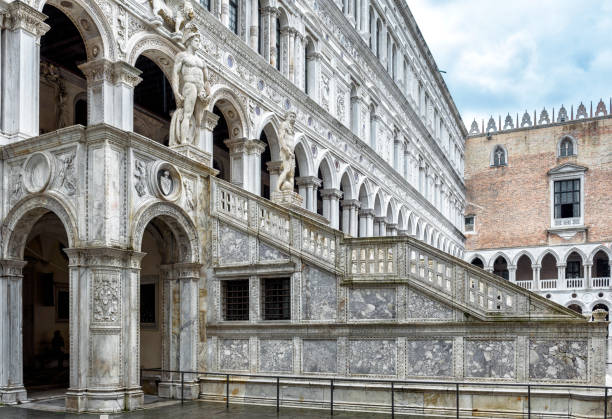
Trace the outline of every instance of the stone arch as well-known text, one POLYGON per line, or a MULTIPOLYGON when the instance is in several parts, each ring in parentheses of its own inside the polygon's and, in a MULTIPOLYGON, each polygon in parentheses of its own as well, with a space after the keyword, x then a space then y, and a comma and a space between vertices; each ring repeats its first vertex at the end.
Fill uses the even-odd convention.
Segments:
POLYGON ((373 188, 370 182, 366 179, 363 180, 359 186, 358 191, 359 191, 358 196, 361 205, 361 209, 372 209, 374 204, 372 199, 373 195, 373 188))
POLYGON ((104 58, 114 61, 118 58, 115 49, 116 42, 112 29, 108 22, 107 15, 95 2, 87 2, 80 0, 72 0, 68 3, 61 0, 37 0, 36 9, 41 12, 46 4, 50 5, 56 8, 66 15, 73 23, 79 32, 85 46, 88 61, 104 58), (71 4, 71 7, 65 7, 66 4, 71 4))
POLYGON ((567 302, 566 301, 565 307, 571 309, 572 309, 571 306, 574 305, 580 307, 581 311, 580 315, 586 311, 587 311, 587 306, 581 301, 577 299, 572 299, 567 302))
MULTIPOLYGON (((515 266, 518 262, 519 259, 524 255, 526 255, 530 260, 532 265, 536 264, 536 259, 530 252, 526 250, 522 250, 515 255, 513 259, 508 259, 508 263, 510 266, 510 263, 515 266)), ((541 263, 541 258, 537 263, 541 263)))
POLYGON ((322 157, 318 164, 317 173, 320 170, 323 177, 322 179, 322 187, 325 189, 335 188, 338 183, 336 176, 336 172, 331 157, 329 153, 325 153, 322 157))
POLYGON ((45 214, 51 212, 55 214, 61 221, 65 229, 68 240, 69 247, 75 247, 79 241, 78 236, 76 217, 68 204, 64 202, 60 197, 52 195, 37 195, 28 197, 22 200, 10 210, 2 225, 2 254, 4 259, 23 259, 24 249, 29 232, 37 221, 45 214))
POLYGON ((501 251, 498 251, 489 259, 487 264, 484 266, 486 266, 492 270, 494 266, 496 260, 500 257, 502 257, 506 262, 507 266, 510 266, 511 259, 508 255, 501 251))
POLYGON ((392 197, 387 204, 387 213, 385 214, 387 217, 387 222, 390 223, 394 224, 398 223, 399 212, 398 211, 398 205, 396 200, 392 197), (391 218, 389 220, 389 210, 391 218))
POLYGON ((423 231, 423 236, 421 240, 427 244, 429 244, 430 234, 430 228, 428 224, 426 222, 423 231))
POLYGON ((137 60, 140 55, 143 55, 155 62, 165 75, 168 80, 172 82, 173 58, 181 51, 178 47, 168 40, 157 34, 143 33, 136 35, 130 39, 127 49, 129 52, 127 56, 127 60, 130 65, 135 66, 137 60))
POLYGON ((139 210, 134 219, 137 221, 133 224, 129 238, 132 250, 140 251, 144 232, 148 224, 155 219, 161 219, 172 232, 178 244, 177 252, 178 260, 182 262, 199 263, 201 254, 199 242, 199 237, 195 225, 189 216, 178 206, 172 203, 157 201, 139 210))
POLYGON ((398 217, 397 221, 398 229, 398 235, 400 230, 405 231, 406 230, 407 218, 408 211, 405 206, 402 205, 398 212, 398 217))
POLYGON ((416 223, 415 224, 415 236, 418 240, 422 240, 423 238, 423 228, 422 223, 420 219, 417 219, 416 223))
POLYGON ((591 263, 591 265, 594 261, 594 258, 599 251, 603 251, 608 257, 609 260, 612 260, 612 250, 604 245, 600 245, 598 246, 592 250, 588 257, 588 259, 584 262, 587 263, 591 263))
POLYGON ((557 142, 556 148, 557 152, 557 157, 559 157, 576 156, 578 153, 578 143, 577 139, 573 136, 568 134, 564 134, 566 135, 561 136, 557 142), (570 140, 572 148, 571 153, 566 156, 562 156, 562 146, 566 140, 570 140))
POLYGON ((350 166, 347 165, 344 171, 339 175, 340 182, 339 186, 340 186, 344 193, 343 200, 357 199, 356 191, 354 183, 354 176, 353 171, 350 166))
MULTIPOLYGON (((230 139, 243 138, 249 138, 248 128, 249 124, 247 113, 239 99, 229 87, 224 85, 217 85, 212 87, 211 91, 210 100, 208 107, 208 111, 212 112, 215 106, 220 110, 228 126, 230 139)), ((258 136, 253 138, 260 138, 258 136)))
POLYGON ((515 259, 513 263, 515 266, 520 257, 524 254, 526 254, 531 260, 532 264, 534 264, 541 265, 544 258, 545 257, 549 254, 554 258, 557 264, 558 264, 560 260, 560 256, 552 249, 547 249, 538 256, 537 260, 533 260, 535 259, 526 251, 523 251, 518 254, 515 258, 515 259))
POLYGON ((470 258, 469 262, 470 264, 474 264, 475 259, 479 259, 483 264, 483 268, 484 268, 486 260, 486 258, 484 258, 484 256, 479 253, 474 253, 470 258))
POLYGON ((314 159, 310 148, 308 144, 306 136, 302 133, 297 133, 295 139, 295 146, 294 150, 296 161, 296 163, 299 168, 300 176, 314 176, 314 159))
POLYGON ((490 154, 490 166, 503 166, 508 165, 508 152, 506 146, 502 144, 496 144, 492 149, 491 153, 490 154), (496 159, 496 152, 501 151, 503 155, 500 160, 496 159))
POLYGON ((588 259, 587 255, 581 250, 577 247, 573 247, 567 251, 563 257, 563 262, 566 263, 568 258, 571 254, 575 252, 576 253, 582 258, 582 265, 586 264, 588 259))
POLYGON ((381 189, 379 189, 376 194, 374 202, 374 208, 375 214, 373 214, 377 217, 381 217, 386 216, 386 210, 383 214, 383 210, 384 196, 381 189))

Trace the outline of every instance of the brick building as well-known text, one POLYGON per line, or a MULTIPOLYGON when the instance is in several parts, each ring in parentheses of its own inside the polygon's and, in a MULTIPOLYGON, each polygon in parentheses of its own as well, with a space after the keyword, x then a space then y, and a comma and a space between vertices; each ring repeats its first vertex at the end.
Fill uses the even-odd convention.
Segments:
POLYGON ((610 289, 610 264, 612 233, 612 218, 610 212, 612 201, 612 120, 602 100, 594 111, 581 104, 574 117, 574 108, 568 113, 563 106, 552 120, 544 109, 536 123, 531 122, 532 115, 525 113, 520 124, 507 116, 503 129, 499 129, 493 117, 481 131, 474 122, 466 144, 465 178, 468 202, 465 214, 466 260, 535 292, 586 315, 598 308, 609 310, 612 306, 612 293, 610 289))

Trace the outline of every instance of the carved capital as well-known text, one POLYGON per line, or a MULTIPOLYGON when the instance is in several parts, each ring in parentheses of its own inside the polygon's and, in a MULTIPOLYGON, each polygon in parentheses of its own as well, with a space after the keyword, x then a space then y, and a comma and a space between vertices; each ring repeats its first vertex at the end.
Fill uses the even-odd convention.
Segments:
POLYGON ((213 112, 207 111, 205 113, 204 124, 204 128, 207 130, 212 132, 216 126, 218 122, 219 118, 219 116, 214 114, 213 112))
POLYGON ((329 189, 321 189, 320 192, 323 199, 330 198, 338 198, 338 199, 342 198, 343 194, 343 192, 339 189, 331 188, 327 188, 329 189))
POLYGON ((257 139, 253 139, 249 141, 248 141, 246 145, 247 147, 247 151, 249 154, 256 155, 260 155, 265 151, 266 145, 264 142, 257 139))
POLYGON ((114 63, 113 74, 113 80, 115 84, 122 83, 134 87, 139 84, 143 79, 139 77, 142 73, 142 71, 122 61, 114 63))
POLYGON ((362 216, 368 217, 372 216, 372 218, 375 214, 375 213, 374 209, 370 208, 366 208, 364 209, 360 209, 359 214, 360 218, 362 216))
POLYGON ((0 261, 0 277, 11 279, 18 279, 22 277, 22 269, 27 263, 26 261, 14 259, 5 259, 0 261))
POLYGON ((20 1, 14 1, 8 5, 5 23, 6 29, 13 30, 22 29, 38 37, 40 37, 46 33, 51 27, 43 22, 46 20, 47 16, 26 4, 20 1))
POLYGON ((82 64, 78 66, 85 76, 88 83, 104 82, 105 81, 113 83, 114 76, 114 65, 107 59, 102 58, 93 61, 89 61, 82 64))
POLYGON ((359 200, 353 199, 345 199, 340 202, 342 208, 346 208, 345 207, 350 209, 353 208, 359 209, 361 205, 361 203, 359 200))
POLYGON ((247 139, 245 138, 238 138, 234 139, 228 139, 224 140, 224 144, 229 148, 230 154, 233 154, 242 153, 246 152, 247 146, 247 139))
POLYGON ((318 178, 314 176, 303 176, 295 178, 295 181, 298 186, 315 186, 320 187, 322 183, 322 181, 318 178))

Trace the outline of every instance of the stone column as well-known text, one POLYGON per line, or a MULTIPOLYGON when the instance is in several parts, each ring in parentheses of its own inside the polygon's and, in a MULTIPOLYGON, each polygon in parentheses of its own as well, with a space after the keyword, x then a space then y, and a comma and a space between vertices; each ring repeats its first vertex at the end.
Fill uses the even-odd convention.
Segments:
POLYGON ((538 265, 534 264, 533 266, 532 264, 533 280, 533 290, 539 290, 541 289, 540 282, 540 277, 541 265, 538 265))
POLYGON ((287 30, 287 40, 288 44, 287 51, 288 51, 287 55, 287 65, 288 69, 287 71, 289 80, 294 83, 297 84, 295 81, 295 47, 296 31, 293 27, 287 30))
POLYGON ((261 15, 261 21, 263 26, 261 29, 262 39, 257 40, 261 45, 261 52, 263 57, 271 64, 271 50, 272 46, 271 41, 272 41, 271 36, 272 22, 275 15, 275 9, 270 7, 265 7, 260 11, 261 15))
POLYGON ((103 57, 96 60, 87 62, 79 65, 79 69, 83 72, 87 80, 88 125, 103 124, 114 125, 115 114, 114 103, 113 63, 103 57))
POLYGON ((359 212, 359 237, 373 237, 373 229, 374 209, 361 209, 359 212))
POLYGON ((350 235, 350 230, 351 218, 350 220, 352 203, 351 202, 346 200, 341 200, 340 204, 342 208, 342 226, 340 226, 343 233, 350 235))
MULTIPOLYGON (((267 169, 269 173, 270 185, 270 195, 274 190, 274 188, 277 182, 281 169, 281 161, 280 160, 276 161, 272 161, 266 162, 267 169)), ((261 195, 262 191, 260 189, 258 195, 261 195)), ((261 185, 261 181, 257 184, 261 185)))
POLYGON ((353 204, 350 208, 350 235, 354 237, 358 237, 359 228, 358 213, 361 203, 357 200, 352 200, 353 204))
POLYGON ((229 0, 219 0, 221 5, 221 17, 220 19, 223 25, 227 27, 228 25, 229 27, 229 0))
POLYGON ((213 132, 219 120, 219 116, 209 111, 205 111, 205 114, 202 123, 200 138, 200 148, 204 151, 210 154, 212 158, 213 152, 213 132))
POLYGON ((397 236, 398 234, 397 224, 395 223, 388 223, 386 227, 388 236, 397 236))
POLYGON ((229 149, 230 161, 230 182, 242 188, 247 189, 248 183, 249 168, 248 165, 247 150, 246 146, 247 140, 246 138, 238 138, 234 139, 226 139, 224 142, 229 149))
POLYGON ((303 197, 304 208, 312 212, 316 212, 316 188, 321 187, 321 180, 314 176, 303 176, 301 177, 297 177, 295 180, 298 187, 299 194, 303 197))
MULTIPOLYGON (((370 47, 374 54, 375 55, 376 55, 376 51, 377 45, 376 47, 377 40, 376 36, 377 20, 376 13, 374 10, 374 15, 372 19, 369 20, 370 26, 370 47)), ((368 2, 363 2, 366 3, 368 2)))
POLYGON ((23 384, 23 339, 22 335, 23 305, 22 291, 23 277, 22 270, 27 262, 18 260, 0 260, 0 267, 0 388, 0 403, 13 404, 27 400, 26 391, 23 384))
POLYGON ((139 76, 142 72, 138 69, 124 62, 118 62, 114 64, 114 90, 115 90, 113 110, 114 110, 113 125, 120 129, 127 131, 133 131, 133 123, 134 119, 133 115, 134 103, 134 89, 142 80, 139 76))
POLYGON ((313 71, 308 71, 308 84, 309 88, 308 95, 315 101, 319 104, 320 98, 320 83, 321 75, 320 77, 321 69, 321 54, 313 51, 311 51, 306 57, 307 63, 313 71))
POLYGON ((380 60, 383 66, 383 67, 388 68, 387 65, 388 61, 388 57, 387 53, 388 53, 387 47, 388 49, 387 30, 387 24, 382 23, 381 45, 378 46, 380 50, 379 54, 380 60))
POLYGON ((386 217, 382 216, 378 217, 374 217, 374 236, 386 236, 386 217))
POLYGON ((44 21, 46 16, 21 1, 15 1, 8 4, 7 8, 8 12, 5 17, 2 44, 2 88, 0 96, 2 102, 1 113, 1 120, 2 142, 6 143, 21 140, 39 135, 39 78, 40 56, 40 39, 50 28, 44 21))
POLYGON ((259 33, 259 15, 258 0, 251 0, 250 5, 251 13, 251 17, 249 29, 249 44, 252 49, 257 52, 259 48, 258 49, 260 40, 258 39, 259 33))
POLYGON ((558 287, 563 289, 567 289, 567 282, 565 276, 565 272, 566 264, 564 263, 560 263, 558 264, 557 265, 558 272, 557 279, 557 285, 558 287))
MULTIPOLYGON (((278 9, 273 8, 269 8, 270 13, 269 18, 269 61, 271 65, 275 68, 277 67, 277 53, 276 42, 277 32, 276 28, 277 24, 278 9)), ((280 41, 279 44, 280 47, 280 41)))
POLYGON ((339 229, 339 199, 342 198, 343 193, 339 189, 331 188, 328 189, 322 189, 321 193, 323 201, 323 213, 324 217, 328 219, 332 228, 339 229))
POLYGON ((585 288, 591 288, 592 284, 591 285, 592 279, 592 263, 585 263, 584 266, 584 278, 585 288))
POLYGON ((266 147, 265 143, 257 139, 252 139, 246 143, 247 161, 248 172, 247 177, 245 180, 244 188, 250 192, 261 195, 261 155, 266 147))
POLYGON ((517 268, 516 265, 510 265, 508 266, 509 276, 509 281, 513 283, 516 283, 516 272, 517 268))

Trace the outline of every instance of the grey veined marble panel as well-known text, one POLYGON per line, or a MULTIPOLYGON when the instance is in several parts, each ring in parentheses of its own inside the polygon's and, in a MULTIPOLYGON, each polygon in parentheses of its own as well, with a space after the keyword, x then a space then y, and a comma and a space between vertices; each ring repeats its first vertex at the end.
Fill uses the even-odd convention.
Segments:
POLYGON ((305 320, 335 320, 337 315, 337 281, 334 275, 308 265, 304 265, 302 272, 302 296, 303 300, 302 309, 302 315, 305 320))
POLYGON ((450 307, 427 296, 412 289, 410 289, 408 293, 407 304, 407 317, 414 319, 453 319, 453 309, 450 307))
POLYGON ((280 251, 260 241, 259 244, 259 260, 264 261, 277 260, 288 259, 288 256, 280 251))
POLYGON ((303 371, 310 373, 337 373, 337 340, 317 340, 307 339, 303 341, 303 371))
POLYGON ((397 346, 395 340, 374 339, 372 340, 351 340, 349 346, 349 373, 354 374, 396 375, 397 346))
POLYGON ((530 340, 529 345, 529 378, 540 379, 579 380, 587 380, 587 355, 588 346, 586 341, 570 341, 564 340, 560 341, 546 340, 530 340))
POLYGON ((219 256, 221 263, 249 262, 248 242, 248 236, 231 228, 224 224, 219 224, 219 238, 218 242, 219 248, 219 256))
POLYGON ((396 316, 396 294, 395 289, 387 288, 355 288, 350 290, 349 299, 349 319, 394 319, 396 316))
POLYGON ((406 374, 409 376, 428 376, 432 377, 447 376, 452 376, 453 344, 453 340, 408 340, 406 345, 407 351, 406 374))
POLYGON ((494 378, 515 379, 515 341, 480 340, 466 340, 465 343, 465 376, 470 377, 494 378))
POLYGON ((249 371, 249 339, 223 339, 219 341, 219 365, 221 370, 249 371))
POLYGON ((293 340, 261 340, 259 344, 259 371, 264 372, 292 372, 293 366, 293 340))

